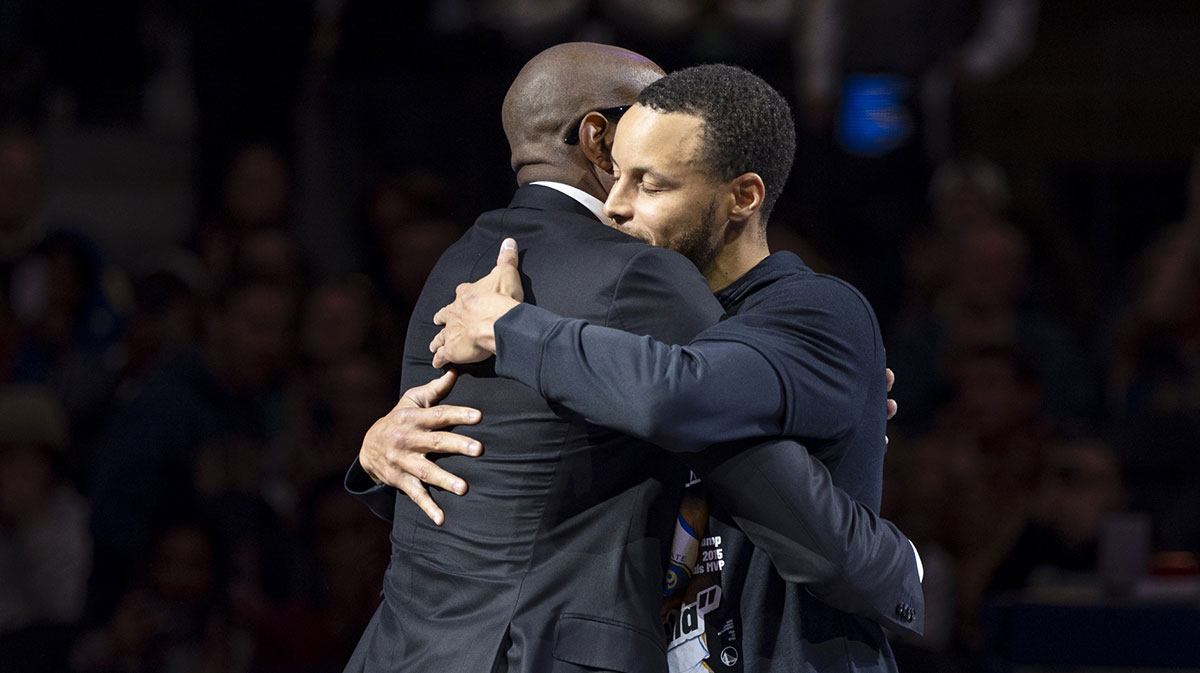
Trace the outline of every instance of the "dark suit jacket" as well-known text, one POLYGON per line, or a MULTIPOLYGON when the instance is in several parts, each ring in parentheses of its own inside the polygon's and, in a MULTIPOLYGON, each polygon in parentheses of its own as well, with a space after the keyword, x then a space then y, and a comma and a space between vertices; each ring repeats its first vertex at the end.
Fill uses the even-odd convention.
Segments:
POLYGON ((704 478, 706 486, 750 540, 773 561, 783 580, 800 583, 830 606, 899 629, 921 632, 924 605, 913 551, 902 534, 875 513, 881 497, 885 423, 884 350, 874 314, 861 294, 840 280, 812 272, 791 252, 771 255, 717 295, 727 312, 724 319, 684 347, 671 346, 522 304, 496 322, 497 372, 537 388, 542 395, 599 423, 674 450, 704 478), (776 440, 762 442, 762 437, 785 436, 804 443, 776 440))
MULTIPOLYGON (((373 509, 393 519, 393 557, 384 581, 384 599, 346 670, 464 672, 503 670, 539 673, 590 669, 665 672, 665 647, 659 615, 664 555, 683 475, 660 451, 553 406, 525 385, 495 377, 486 363, 461 378, 446 402, 478 408, 484 413, 480 425, 455 430, 479 439, 485 448, 482 457, 445 456, 440 465, 464 478, 471 488, 464 497, 433 495, 446 514, 444 527, 434 526, 408 498, 395 498, 391 489, 372 489, 373 509)), ((493 268, 501 239, 509 235, 520 241, 526 300, 554 311, 681 344, 718 318, 722 310, 693 266, 678 254, 646 245, 602 224, 575 200, 544 186, 523 186, 507 209, 487 213, 439 259, 416 306, 405 346, 404 388, 436 378, 427 346, 438 329, 432 322, 434 311, 453 300, 456 285, 480 278, 493 268)))
MULTIPOLYGON (((572 671, 564 661, 611 670, 661 671, 663 637, 656 617, 662 567, 639 566, 631 550, 639 546, 643 562, 662 564, 648 548, 668 542, 665 525, 674 514, 677 493, 655 503, 641 497, 679 486, 675 475, 646 482, 646 474, 664 475, 658 451, 622 439, 546 403, 531 388, 499 384, 485 368, 478 379, 463 378, 448 402, 483 408, 484 424, 464 430, 484 441, 485 458, 447 457, 445 466, 466 478, 473 488, 466 498, 437 498, 447 515, 446 529, 436 530, 409 501, 388 488, 373 487, 356 464, 346 483, 382 517, 394 520, 393 543, 397 553, 388 574, 384 601, 347 670, 433 670, 437 666, 466 666, 442 670, 486 670, 485 660, 510 641, 491 632, 493 623, 508 627, 514 654, 505 660, 513 670, 572 671), (599 555, 600 541, 613 541, 605 528, 622 519, 630 523, 623 554, 599 555), (488 456, 513 441, 514 423, 531 423, 527 454, 488 456), (458 591, 469 597, 480 582, 495 594, 492 604, 459 606, 458 591), (544 510, 531 512, 507 501, 526 492, 544 510), (559 559, 575 548, 585 549, 577 567, 559 559), (475 572, 470 564, 505 563, 494 572, 475 572), (591 447, 565 449, 558 443, 576 441, 591 447), (515 549, 508 539, 534 541, 515 549), (521 575, 522 560, 533 570, 521 575), (641 498, 631 511, 628 500, 641 498)), ((439 263, 418 306, 406 347, 405 388, 434 378, 426 345, 437 331, 428 320, 436 309, 452 300, 455 284, 480 277, 492 268, 500 239, 511 234, 521 243, 526 300, 564 315, 581 317, 679 343, 704 327, 693 322, 708 302, 694 293, 708 294, 694 268, 672 253, 654 252, 599 224, 572 200, 549 189, 528 187, 519 191, 510 210, 487 214, 439 263)), ((920 593, 912 552, 904 535, 834 485, 826 468, 795 442, 772 441, 727 460, 718 453, 701 455, 707 483, 754 543, 766 552, 787 581, 804 582, 829 605, 882 622, 920 630, 920 593), (897 616, 898 599, 916 605, 916 619, 897 616)))

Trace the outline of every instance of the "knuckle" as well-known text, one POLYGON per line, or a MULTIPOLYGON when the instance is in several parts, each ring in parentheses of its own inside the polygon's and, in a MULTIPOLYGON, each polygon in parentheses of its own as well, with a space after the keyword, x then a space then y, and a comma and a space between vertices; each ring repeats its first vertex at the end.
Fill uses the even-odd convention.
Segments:
POLYGON ((422 482, 427 483, 432 474, 432 469, 433 467, 431 463, 426 462, 418 468, 415 474, 418 479, 422 482))
POLYGON ((406 408, 398 411, 395 419, 398 426, 409 426, 414 425, 416 412, 415 408, 406 408))

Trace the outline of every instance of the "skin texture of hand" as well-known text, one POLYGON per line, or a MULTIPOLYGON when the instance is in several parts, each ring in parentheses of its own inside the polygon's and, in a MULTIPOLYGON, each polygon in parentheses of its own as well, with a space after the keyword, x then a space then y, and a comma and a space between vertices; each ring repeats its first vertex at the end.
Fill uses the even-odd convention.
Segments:
POLYGON ((518 253, 516 243, 512 238, 503 240, 495 268, 485 277, 473 283, 459 284, 455 301, 439 310, 434 317, 435 324, 444 326, 430 344, 430 351, 434 354, 433 366, 439 368, 451 363, 467 364, 482 361, 495 353, 494 322, 523 300, 524 296, 518 269, 518 253))
POLYGON ((459 495, 464 495, 468 487, 463 480, 441 468, 426 456, 430 453, 455 453, 468 456, 479 456, 483 448, 476 440, 440 429, 448 426, 476 424, 481 418, 480 411, 471 408, 437 404, 454 386, 457 374, 452 371, 429 383, 407 390, 390 412, 376 421, 365 435, 359 455, 359 462, 368 475, 378 483, 385 483, 405 493, 439 526, 444 522, 444 514, 431 497, 425 484, 433 485, 459 495))

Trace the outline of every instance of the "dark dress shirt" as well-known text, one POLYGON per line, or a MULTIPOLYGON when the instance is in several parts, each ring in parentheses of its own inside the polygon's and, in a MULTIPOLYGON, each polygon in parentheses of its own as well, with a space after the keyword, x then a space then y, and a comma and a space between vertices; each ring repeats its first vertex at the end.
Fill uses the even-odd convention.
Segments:
MULTIPOLYGON (((496 323, 497 372, 536 387, 542 394, 599 424, 625 431, 676 451, 737 456, 729 463, 700 467, 717 496, 705 551, 725 562, 720 570, 725 600, 708 616, 710 661, 716 670, 894 670, 894 660, 878 624, 834 609, 830 605, 919 631, 922 603, 917 585, 881 594, 897 598, 891 603, 804 588, 785 581, 805 574, 789 566, 787 548, 751 544, 737 524, 743 523, 722 508, 737 491, 757 490, 763 504, 781 497, 752 483, 801 491, 818 472, 796 473, 785 463, 763 482, 762 469, 747 469, 755 461, 773 465, 761 447, 740 454, 727 449, 758 438, 784 436, 800 442, 827 467, 834 483, 869 510, 839 506, 831 512, 858 518, 870 528, 886 523, 873 516, 880 503, 885 424, 884 348, 872 309, 855 289, 834 277, 813 273, 792 253, 775 253, 718 294, 727 316, 685 346, 674 346, 553 315, 531 306, 519 306, 496 323), (737 473, 737 482, 728 487, 729 472, 737 473)), ((887 555, 890 564, 915 563, 908 545, 891 546, 887 555)), ((799 562, 826 555, 822 545, 805 544, 799 562)), ((836 570, 852 577, 863 561, 855 554, 836 570)), ((801 520, 825 513, 815 506, 797 511, 801 520)), ((858 554, 880 552, 878 545, 858 546, 858 554)), ((786 506, 761 507, 787 512, 786 506)))

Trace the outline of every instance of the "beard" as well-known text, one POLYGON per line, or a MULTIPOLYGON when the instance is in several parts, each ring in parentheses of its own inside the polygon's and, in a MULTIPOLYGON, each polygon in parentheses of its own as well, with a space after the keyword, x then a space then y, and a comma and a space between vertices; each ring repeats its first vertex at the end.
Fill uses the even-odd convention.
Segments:
POLYGON ((643 229, 627 226, 614 222, 608 226, 618 230, 632 237, 650 245, 654 245, 654 240, 652 235, 643 229))
POLYGON ((685 256, 703 273, 710 267, 723 246, 722 234, 717 226, 716 201, 715 196, 709 202, 699 222, 694 226, 687 229, 675 240, 669 242, 667 246, 685 256))

